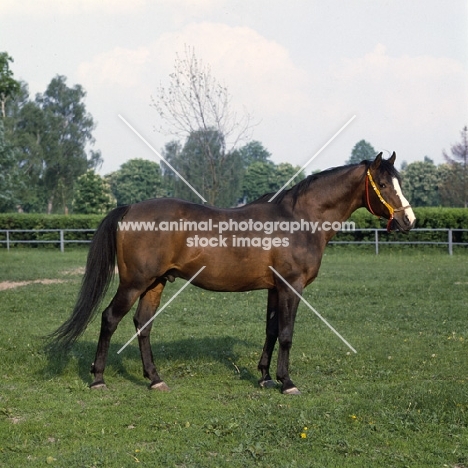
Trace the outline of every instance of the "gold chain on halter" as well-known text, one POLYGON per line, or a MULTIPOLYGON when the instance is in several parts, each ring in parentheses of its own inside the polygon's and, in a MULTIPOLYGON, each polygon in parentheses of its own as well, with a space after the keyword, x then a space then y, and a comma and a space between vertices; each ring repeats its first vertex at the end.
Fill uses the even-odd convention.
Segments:
POLYGON ((412 205, 403 206, 399 208, 393 208, 383 197, 375 182, 374 182, 369 169, 368 168, 367 173, 365 188, 366 194, 366 200, 369 211, 373 214, 376 215, 372 209, 372 207, 370 203, 368 187, 368 182, 370 182, 373 189, 381 202, 389 211, 390 215, 387 226, 387 231, 390 231, 395 212, 402 211, 411 206, 412 205))
MULTIPOLYGON (((395 210, 390 204, 386 202, 377 186, 373 180, 369 168, 367 171, 367 175, 368 179, 370 182, 372 187, 377 195, 379 199, 382 203, 388 210, 390 214, 390 219, 393 219, 393 215, 395 211, 395 210)), ((405 208, 401 208, 397 210, 399 211, 405 208)), ((368 202, 370 208, 370 204, 368 200, 368 202)))

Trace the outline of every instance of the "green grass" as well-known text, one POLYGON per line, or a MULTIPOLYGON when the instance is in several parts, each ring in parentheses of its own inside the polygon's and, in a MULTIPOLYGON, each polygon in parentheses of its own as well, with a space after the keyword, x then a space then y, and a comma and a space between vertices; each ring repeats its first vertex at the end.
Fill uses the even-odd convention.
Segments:
MULTIPOLYGON (((130 312, 114 335, 106 371, 107 391, 89 391, 89 366, 94 357, 100 320, 94 320, 69 356, 46 356, 41 337, 55 329, 70 314, 82 277, 72 270, 85 265, 85 250, 60 252, 23 249, 0 253, 0 281, 23 281, 41 278, 67 280, 60 284, 32 284, 0 292, 0 466, 113 467, 149 466, 178 467, 438 467, 468 466, 468 313, 468 256, 461 249, 453 256, 430 250, 385 251, 377 257, 370 252, 328 248, 318 280, 306 290, 304 297, 359 351, 355 356, 309 309, 300 304, 290 365, 293 380, 302 392, 301 396, 284 396, 276 389, 264 390, 257 388, 257 364, 264 339, 265 291, 238 294, 212 293, 189 286, 155 321, 153 332, 153 351, 162 376, 172 389, 170 393, 149 392, 143 375, 136 341, 119 355, 117 351, 134 332, 130 312)), ((183 283, 177 281, 166 288, 163 304, 183 283)))

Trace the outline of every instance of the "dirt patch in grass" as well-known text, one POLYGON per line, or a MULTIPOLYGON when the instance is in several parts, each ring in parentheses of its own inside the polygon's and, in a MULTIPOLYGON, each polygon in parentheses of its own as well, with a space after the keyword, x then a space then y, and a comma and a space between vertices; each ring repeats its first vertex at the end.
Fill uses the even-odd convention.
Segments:
POLYGON ((79 267, 69 270, 63 270, 61 273, 65 275, 83 275, 85 272, 85 267, 79 267))
POLYGON ((62 283, 66 282, 65 280, 55 279, 37 279, 39 280, 14 282, 8 281, 0 282, 0 291, 11 289, 24 286, 31 284, 46 284, 44 285, 62 283))
MULTIPOLYGON (((74 269, 68 270, 63 270, 61 273, 65 275, 83 275, 85 272, 85 268, 84 266, 82 267, 78 267, 74 269)), ((118 274, 118 268, 116 265, 114 272, 116 274, 118 274)))

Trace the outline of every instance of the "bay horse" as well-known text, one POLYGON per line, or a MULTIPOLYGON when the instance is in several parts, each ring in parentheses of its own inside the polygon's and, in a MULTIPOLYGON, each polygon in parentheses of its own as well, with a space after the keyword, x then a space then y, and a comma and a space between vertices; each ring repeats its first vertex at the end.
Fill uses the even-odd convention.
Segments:
POLYGON ((95 376, 90 388, 105 387, 103 376, 111 338, 121 320, 139 297, 139 303, 133 320, 137 332, 144 376, 150 380, 150 388, 165 391, 170 389, 159 375, 154 363, 149 337, 152 325, 142 328, 156 313, 166 282, 179 278, 190 280, 205 265, 192 284, 211 291, 239 292, 262 289, 268 289, 266 317, 266 339, 258 366, 261 375, 259 383, 263 388, 277 385, 270 375, 270 365, 275 343, 279 342, 276 377, 284 394, 300 394, 290 377, 288 368, 295 318, 299 300, 291 287, 300 294, 317 277, 325 247, 338 230, 338 224, 348 219, 357 208, 364 207, 377 216, 389 219, 387 229, 407 232, 415 225, 415 215, 402 193, 398 171, 394 167, 395 153, 386 161, 381 153, 372 161, 334 168, 309 176, 288 190, 284 190, 272 200, 272 193, 242 207, 223 209, 171 198, 152 199, 114 209, 101 222, 92 240, 80 292, 70 318, 51 335, 53 344, 68 347, 81 335, 97 311, 114 273, 117 258, 119 281, 117 292, 103 313, 97 351, 90 371, 95 376), (207 232, 209 222, 213 226, 232 227, 228 237, 207 232), (318 229, 284 230, 283 226, 307 226, 307 221, 317 223, 318 229), (201 236, 188 229, 178 229, 184 226, 199 226, 201 236), (143 223, 157 228, 141 229, 143 223), (272 228, 259 233, 261 226, 272 228), (284 278, 279 279, 273 269, 284 278))

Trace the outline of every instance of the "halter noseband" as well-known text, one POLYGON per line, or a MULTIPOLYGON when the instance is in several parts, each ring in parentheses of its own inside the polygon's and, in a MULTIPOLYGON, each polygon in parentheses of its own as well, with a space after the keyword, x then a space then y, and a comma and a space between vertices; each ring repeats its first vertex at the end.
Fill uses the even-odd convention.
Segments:
POLYGON ((366 193, 366 198, 367 206, 369 210, 373 215, 377 216, 372 209, 370 202, 369 195, 369 190, 368 186, 370 181, 370 183, 377 196, 383 205, 389 210, 390 216, 387 226, 387 231, 390 231, 391 223, 394 217, 395 212, 403 211, 411 206, 409 205, 398 208, 393 208, 383 197, 380 191, 374 181, 372 177, 369 168, 367 171, 365 187, 366 193))

